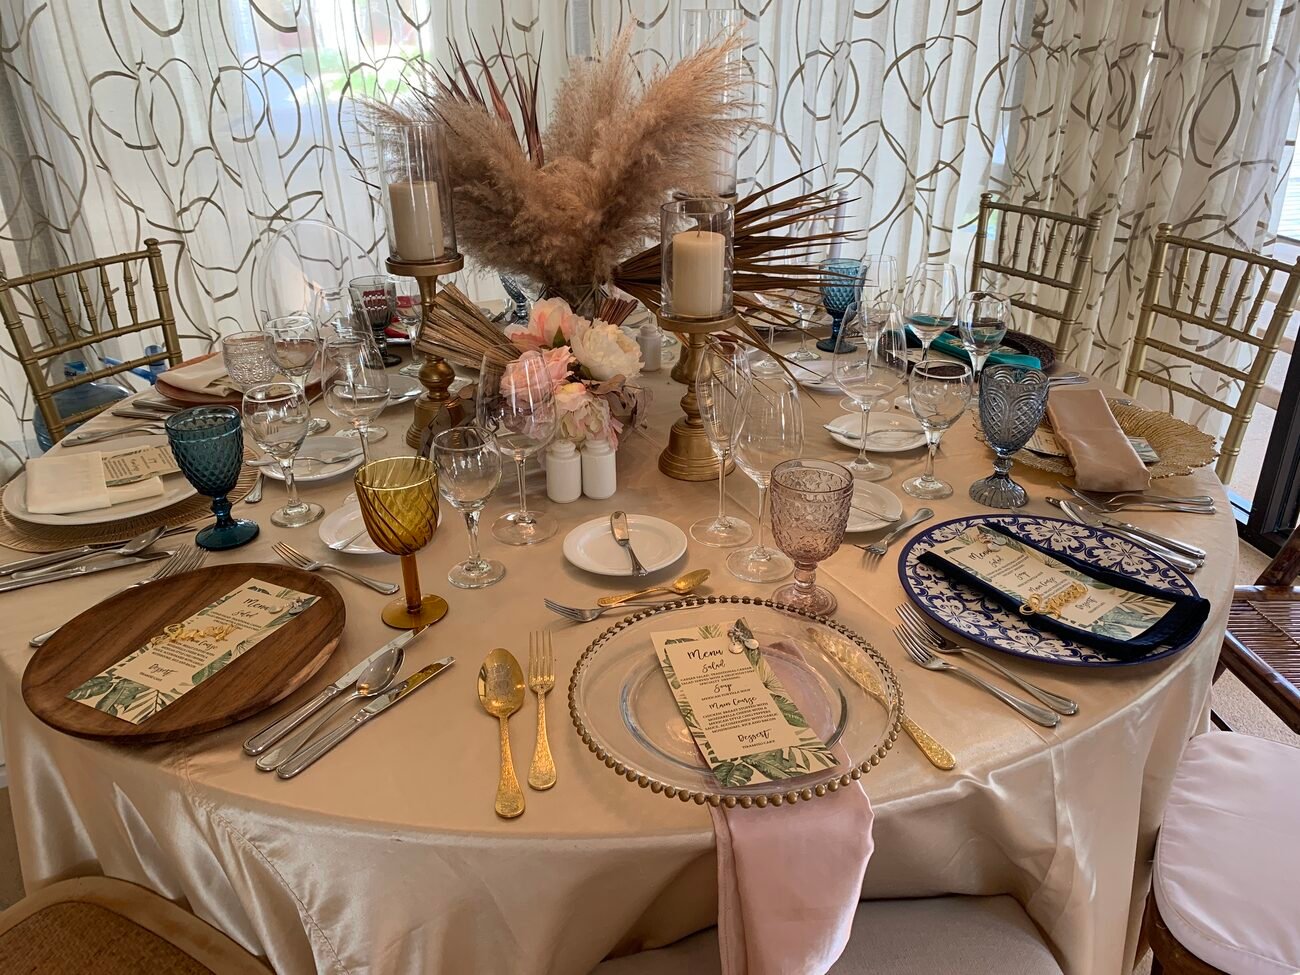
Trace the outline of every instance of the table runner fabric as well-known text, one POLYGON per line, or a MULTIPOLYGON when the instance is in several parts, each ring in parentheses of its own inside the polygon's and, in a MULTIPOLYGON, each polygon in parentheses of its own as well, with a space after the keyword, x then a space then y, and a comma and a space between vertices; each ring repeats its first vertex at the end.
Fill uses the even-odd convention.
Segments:
POLYGON ((1074 470, 1076 487, 1086 491, 1107 492, 1142 491, 1150 485, 1150 473, 1114 417, 1105 396, 1099 389, 1059 387, 1050 391, 1047 410, 1055 433, 1066 450, 1074 470))
MULTIPOLYGON (((605 956, 665 944, 713 925, 717 919, 715 842, 706 810, 643 790, 596 762, 566 721, 561 677, 549 718, 560 782, 547 793, 528 792, 525 816, 505 823, 491 813, 497 773, 496 725, 478 707, 473 685, 480 654, 499 644, 523 652, 528 631, 544 627, 554 635, 557 675, 564 675, 608 621, 572 627, 545 613, 543 595, 589 605, 623 581, 598 579, 562 563, 558 542, 522 549, 501 547, 484 531, 484 548, 509 566, 502 584, 480 592, 452 591, 442 576, 463 554, 464 534, 444 529, 419 557, 429 586, 451 600, 451 612, 408 655, 408 669, 454 651, 461 666, 288 784, 258 773, 238 749, 243 739, 375 649, 391 635, 377 617, 383 598, 345 584, 350 623, 329 670, 266 716, 188 742, 133 750, 69 738, 39 724, 17 693, 29 634, 55 625, 130 580, 113 572, 26 592, 0 653, 3 728, 24 879, 30 890, 69 876, 102 873, 140 883, 184 905, 286 974, 444 972, 585 975, 605 956)), ((1196 578, 1212 609, 1203 631, 1185 653, 1155 664, 1101 671, 1012 662, 1024 675, 1080 700, 1080 713, 1051 731, 1033 726, 975 688, 909 664, 890 633, 903 597, 894 562, 898 547, 876 565, 847 547, 818 569, 841 603, 836 619, 874 643, 900 675, 907 712, 958 756, 956 772, 937 772, 905 739, 862 781, 873 805, 875 850, 863 887, 864 898, 1009 893, 1025 906, 1070 975, 1114 975, 1134 958, 1156 833, 1183 744, 1201 725, 1235 574, 1235 558, 1214 559, 1196 578)), ((652 439, 630 434, 619 449, 620 492, 614 500, 548 507, 566 530, 617 507, 661 514, 685 526, 716 504, 716 484, 674 482, 656 473, 655 460, 681 392, 664 374, 648 377, 654 393, 652 439)), ((971 512, 964 486, 991 469, 991 452, 958 426, 946 436, 937 471, 956 485, 955 497, 932 504, 937 522, 971 512)), ((1236 553, 1231 515, 1191 518, 1156 512, 1146 524, 1214 551, 1236 553)), ((271 542, 283 538, 313 554, 325 552, 313 529, 279 530, 266 523, 270 497, 256 510, 263 535, 228 559, 274 561, 271 542)), ((739 584, 722 567, 728 552, 692 545, 686 565, 713 569, 713 593, 768 595, 772 588, 739 584)), ((807 396, 808 457, 852 458, 819 430, 827 401, 807 396)), ((1025 468, 1018 475, 1033 497, 1027 512, 1049 515, 1054 476, 1025 468)), ((531 701, 513 723, 516 764, 526 766, 533 745, 531 701)), ((335 509, 352 488, 347 479, 302 486, 305 494, 335 509)), ((1174 490, 1224 497, 1211 471, 1165 482, 1174 490)), ((892 457, 891 490, 925 463, 920 451, 892 457)), ((394 560, 357 557, 346 564, 396 581, 394 560)), ((755 507, 752 483, 730 477, 731 510, 755 507)), ((396 433, 410 419, 410 407, 387 412, 381 421, 396 433)), ((505 491, 484 513, 488 522, 514 502, 505 491)), ((380 454, 402 449, 390 435, 380 454)))

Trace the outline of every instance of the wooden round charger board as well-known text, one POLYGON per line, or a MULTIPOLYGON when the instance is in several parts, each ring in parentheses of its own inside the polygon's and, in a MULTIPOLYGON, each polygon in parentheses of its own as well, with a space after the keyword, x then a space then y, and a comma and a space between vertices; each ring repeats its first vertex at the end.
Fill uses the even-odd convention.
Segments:
POLYGON ((265 710, 299 688, 323 666, 336 648, 345 623, 345 606, 337 589, 313 574, 285 566, 256 563, 239 563, 202 569, 127 590, 92 607, 62 626, 31 659, 22 678, 22 693, 27 706, 41 721, 69 735, 138 745, 170 741, 222 728, 265 710), (322 597, 314 605, 171 704, 137 725, 68 698, 66 694, 138 649, 169 624, 179 622, 253 578, 322 597))

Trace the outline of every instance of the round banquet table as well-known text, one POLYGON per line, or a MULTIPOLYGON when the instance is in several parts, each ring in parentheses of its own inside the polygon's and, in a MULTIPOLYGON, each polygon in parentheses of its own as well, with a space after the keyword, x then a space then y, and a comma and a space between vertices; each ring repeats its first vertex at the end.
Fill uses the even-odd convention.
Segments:
MULTIPOLYGON (((451 612, 407 651, 406 673, 449 653, 458 659, 448 674, 287 783, 258 771, 239 749, 243 739, 338 676, 393 635, 378 618, 385 597, 330 574, 347 604, 347 625, 338 651, 313 681, 270 711, 227 729, 170 744, 130 748, 70 738, 40 723, 22 703, 19 679, 32 654, 25 641, 150 570, 123 570, 0 596, 8 622, 0 658, 4 736, 23 875, 28 892, 63 878, 100 873, 142 884, 188 908, 285 973, 587 973, 605 956, 668 943, 716 922, 714 837, 707 809, 643 790, 603 766, 581 743, 566 714, 567 678, 580 653, 616 616, 584 625, 566 624, 543 608, 544 595, 577 606, 628 587, 629 580, 597 577, 570 566, 561 555, 562 536, 575 525, 618 508, 666 517, 685 529, 716 504, 716 483, 671 481, 655 465, 682 392, 665 370, 643 377, 653 397, 646 431, 626 436, 618 452, 619 492, 609 500, 549 505, 535 476, 533 497, 560 521, 560 533, 545 544, 518 549, 495 542, 487 526, 515 497, 509 469, 483 517, 483 550, 508 565, 504 581, 481 592, 453 589, 444 574, 467 550, 462 519, 448 509, 437 537, 418 557, 425 589, 446 595, 451 612), (558 682, 547 712, 559 783, 547 793, 526 790, 526 814, 508 822, 493 814, 498 752, 496 723, 479 708, 475 687, 478 664, 493 647, 506 647, 527 664, 528 633, 552 632, 558 682)), ((1147 665, 1105 669, 1066 668, 1009 658, 1018 673, 1079 700, 1080 712, 1051 730, 1032 725, 975 687, 910 664, 891 634, 895 607, 905 600, 895 568, 902 541, 874 565, 846 545, 818 573, 840 599, 836 618, 879 647, 898 673, 908 713, 957 755, 956 771, 938 772, 905 737, 863 781, 875 809, 876 850, 867 872, 863 898, 1010 893, 1026 907, 1070 975, 1116 975, 1134 957, 1153 844, 1171 779, 1186 740, 1205 725, 1207 698, 1235 576, 1236 528, 1212 468, 1158 483, 1162 493, 1211 494, 1221 502, 1216 516, 1133 515, 1148 527, 1180 535, 1214 554, 1193 581, 1213 605, 1203 632, 1184 653, 1147 665)), ((937 472, 956 486, 955 496, 932 504, 938 521, 977 510, 965 487, 992 468, 967 416, 944 439, 937 472)), ((208 561, 276 561, 270 546, 280 538, 315 557, 328 554, 314 526, 286 531, 268 523, 285 493, 269 479, 262 504, 235 508, 263 525, 256 542, 208 561)), ((651 581, 670 578, 688 566, 712 569, 709 593, 767 596, 773 587, 738 583, 723 567, 727 553, 691 542, 686 558, 651 581)), ((835 395, 806 395, 806 455, 847 461, 852 455, 821 428, 841 413, 835 395)), ((1033 497, 1027 512, 1055 514, 1043 498, 1058 491, 1054 476, 1019 465, 1014 472, 1033 497)), ((512 725, 516 766, 526 770, 534 744, 532 695, 512 725)), ((888 482, 911 513, 918 505, 897 487, 923 465, 924 450, 886 457, 896 470, 888 482)), ((389 410, 377 455, 401 453, 410 406, 389 410)), ((352 489, 349 476, 302 486, 304 495, 334 510, 352 489)), ((343 555, 359 571, 399 581, 396 558, 343 555)), ((730 504, 754 514, 755 487, 738 472, 727 479, 730 504)))

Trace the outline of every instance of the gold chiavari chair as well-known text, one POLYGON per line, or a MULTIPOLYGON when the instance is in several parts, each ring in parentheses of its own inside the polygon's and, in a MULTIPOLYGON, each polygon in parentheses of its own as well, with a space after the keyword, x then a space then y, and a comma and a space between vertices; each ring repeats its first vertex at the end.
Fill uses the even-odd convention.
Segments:
POLYGON ((67 416, 61 416, 54 401, 55 393, 166 360, 173 367, 181 362, 181 353, 159 241, 150 237, 142 250, 88 261, 14 278, 0 277, 0 312, 52 440, 57 443, 72 425, 86 420, 106 407, 102 405, 67 416), (49 361, 84 348, 154 329, 162 330, 164 351, 131 358, 116 365, 100 365, 63 381, 49 382, 46 371, 49 361), (139 267, 147 268, 155 302, 154 317, 141 318, 139 267), (29 321, 38 324, 42 335, 34 345, 29 329, 29 321), (127 320, 123 320, 115 295, 120 292, 125 303, 127 320), (19 299, 29 310, 26 316, 20 311, 19 299))
POLYGON ((1092 251, 1100 226, 1100 214, 1086 217, 997 201, 993 192, 984 192, 981 197, 971 270, 971 290, 989 287, 984 275, 997 275, 1006 280, 1022 281, 1053 293, 1054 302, 1032 301, 1009 292, 1013 306, 1040 318, 1057 322, 1053 345, 1058 357, 1064 357, 1073 330, 1080 320, 1085 300, 1084 290, 1092 262, 1092 251))
POLYGON ((1229 482, 1257 401, 1294 305, 1300 281, 1300 259, 1289 264, 1256 254, 1175 235, 1171 224, 1161 223, 1156 234, 1135 337, 1125 373, 1124 390, 1132 396, 1144 380, 1187 397, 1231 418, 1222 442, 1216 470, 1222 482, 1229 482), (1159 317, 1173 320, 1181 328, 1192 326, 1190 339, 1176 343, 1154 336, 1153 329, 1159 317), (1215 389, 1201 389, 1175 378, 1176 373, 1198 367, 1221 378, 1215 389), (1261 335, 1255 328, 1271 291, 1280 278, 1282 286, 1274 309, 1261 335), (1230 364, 1239 348, 1237 342, 1249 347, 1249 361, 1239 368, 1230 364), (1161 294, 1172 251, 1178 251, 1173 277, 1161 294), (1148 364, 1148 353, 1154 350, 1165 358, 1158 364, 1148 364), (1221 337, 1207 346, 1202 329, 1221 337), (1234 401, 1229 395, 1231 383, 1240 384, 1234 401), (1214 285, 1207 298, 1207 287, 1213 275, 1214 285))

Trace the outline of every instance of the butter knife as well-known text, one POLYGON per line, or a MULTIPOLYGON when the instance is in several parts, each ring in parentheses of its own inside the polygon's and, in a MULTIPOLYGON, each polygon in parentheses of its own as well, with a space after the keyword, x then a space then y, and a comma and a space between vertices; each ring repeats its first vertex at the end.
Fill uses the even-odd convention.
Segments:
POLYGON ((618 545, 624 549, 630 558, 633 574, 638 577, 647 575, 648 571, 638 558, 631 545, 629 525, 626 513, 620 510, 612 513, 610 520, 611 531, 618 545))
POLYGON ((0 594, 38 585, 70 579, 127 566, 146 564, 155 560, 172 557, 171 551, 159 551, 136 556, 122 557, 104 562, 84 563, 72 568, 20 579, 12 579, 0 584, 0 594))
POLYGON ((243 746, 244 752, 251 756, 258 756, 287 735, 336 697, 351 688, 373 660, 393 649, 405 647, 428 627, 422 627, 402 633, 379 648, 332 684, 323 689, 301 706, 247 739, 243 746))
POLYGON ((380 695, 371 703, 357 711, 346 723, 300 749, 284 764, 277 769, 276 774, 281 779, 288 779, 300 773, 367 722, 406 697, 454 664, 454 657, 449 656, 427 666, 409 677, 398 686, 380 695))
MULTIPOLYGON (((887 704, 883 689, 877 678, 844 647, 816 629, 808 628, 807 633, 816 643, 833 656, 856 683, 871 696, 883 704, 887 704)), ((903 712, 901 722, 903 729, 933 766, 941 770, 952 770, 956 764, 955 758, 950 751, 943 746, 903 712)))

